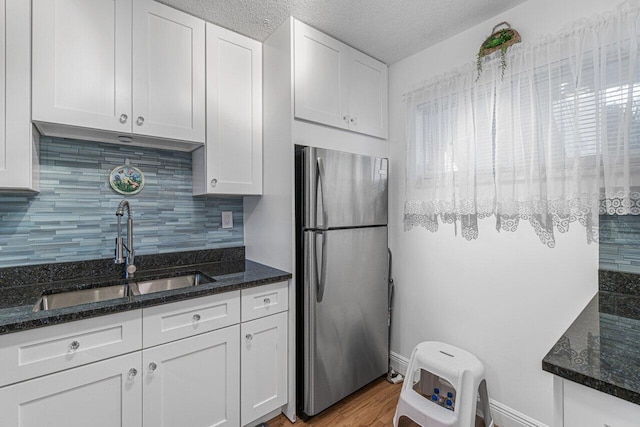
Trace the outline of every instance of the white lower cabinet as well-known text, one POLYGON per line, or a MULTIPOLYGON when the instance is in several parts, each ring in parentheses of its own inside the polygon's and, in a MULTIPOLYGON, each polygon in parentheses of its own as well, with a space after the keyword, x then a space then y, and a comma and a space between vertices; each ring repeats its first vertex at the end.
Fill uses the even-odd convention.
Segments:
POLYGON ((640 418, 640 406, 613 396, 567 380, 562 380, 564 384, 564 427, 601 427, 605 426, 614 427, 638 427, 640 418))
POLYGON ((0 396, 0 427, 41 427, 45 426, 90 427, 240 427, 251 423, 287 404, 287 281, 241 291, 233 291, 131 311, 0 336, 0 396))
POLYGON ((240 392, 238 379, 240 375, 239 334, 240 330, 239 324, 230 327, 184 339, 155 347, 143 350, 143 426, 148 427, 174 427, 191 426, 195 427, 216 426, 239 426, 239 402, 240 392))
POLYGON ((241 418, 243 426, 283 406, 287 401, 287 311, 247 322, 241 325, 242 342, 241 347, 241 418))
POLYGON ((76 368, 26 381, 0 389, 0 426, 25 427, 61 426, 68 427, 136 427, 142 424, 142 379, 140 373, 140 352, 130 354, 113 358, 76 368))

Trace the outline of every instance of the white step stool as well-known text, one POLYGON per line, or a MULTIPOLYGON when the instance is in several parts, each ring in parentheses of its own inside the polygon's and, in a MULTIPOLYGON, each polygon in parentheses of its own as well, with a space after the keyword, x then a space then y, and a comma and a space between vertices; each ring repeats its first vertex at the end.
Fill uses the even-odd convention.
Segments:
POLYGON ((394 427, 398 427, 398 421, 401 416, 407 416, 417 423, 424 427, 475 427, 475 421, 478 397, 480 398, 485 423, 485 427, 493 427, 494 423, 491 416, 487 391, 484 365, 471 353, 441 342, 430 341, 418 344, 413 350, 397 406, 394 418, 394 427), (422 369, 446 380, 454 387, 456 392, 454 410, 449 410, 431 401, 420 394, 413 389, 415 372, 422 369))

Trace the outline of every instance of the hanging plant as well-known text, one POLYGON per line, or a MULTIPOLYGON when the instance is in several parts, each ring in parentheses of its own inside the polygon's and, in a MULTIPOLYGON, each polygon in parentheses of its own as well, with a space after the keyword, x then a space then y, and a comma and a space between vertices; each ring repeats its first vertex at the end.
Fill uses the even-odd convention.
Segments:
POLYGON ((483 69, 483 58, 498 50, 501 50, 501 68, 502 72, 501 77, 504 78, 504 74, 507 67, 506 54, 508 47, 521 41, 520 35, 516 30, 512 29, 508 22, 501 22, 494 27, 491 34, 481 45, 477 55, 476 68, 477 66, 477 76, 476 81, 479 79, 483 69), (500 30, 497 29, 502 26, 506 26, 507 27, 500 30))

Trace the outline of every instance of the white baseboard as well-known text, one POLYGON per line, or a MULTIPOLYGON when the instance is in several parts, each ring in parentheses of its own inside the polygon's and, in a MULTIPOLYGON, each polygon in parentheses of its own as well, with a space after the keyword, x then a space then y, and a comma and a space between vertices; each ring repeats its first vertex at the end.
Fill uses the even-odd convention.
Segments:
MULTIPOLYGON (((550 427, 545 424, 515 410, 493 399, 489 399, 492 415, 494 419, 494 423, 501 427, 550 427)), ((391 351, 391 365, 394 370, 405 376, 408 368, 409 361, 406 357, 391 351)))
POLYGON ((511 408, 501 403, 489 398, 492 415, 495 421, 495 423, 501 427, 550 427, 545 424, 511 408))
POLYGON ((405 375, 408 368, 409 360, 403 356, 392 351, 390 356, 391 360, 391 366, 395 371, 405 375))

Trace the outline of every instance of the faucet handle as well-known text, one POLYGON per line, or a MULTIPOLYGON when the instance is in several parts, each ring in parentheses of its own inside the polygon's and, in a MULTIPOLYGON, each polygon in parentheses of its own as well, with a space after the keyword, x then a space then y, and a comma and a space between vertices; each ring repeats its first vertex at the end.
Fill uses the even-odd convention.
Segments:
POLYGON ((129 274, 127 275, 132 275, 137 271, 137 267, 135 265, 131 264, 126 267, 126 272, 129 274))

